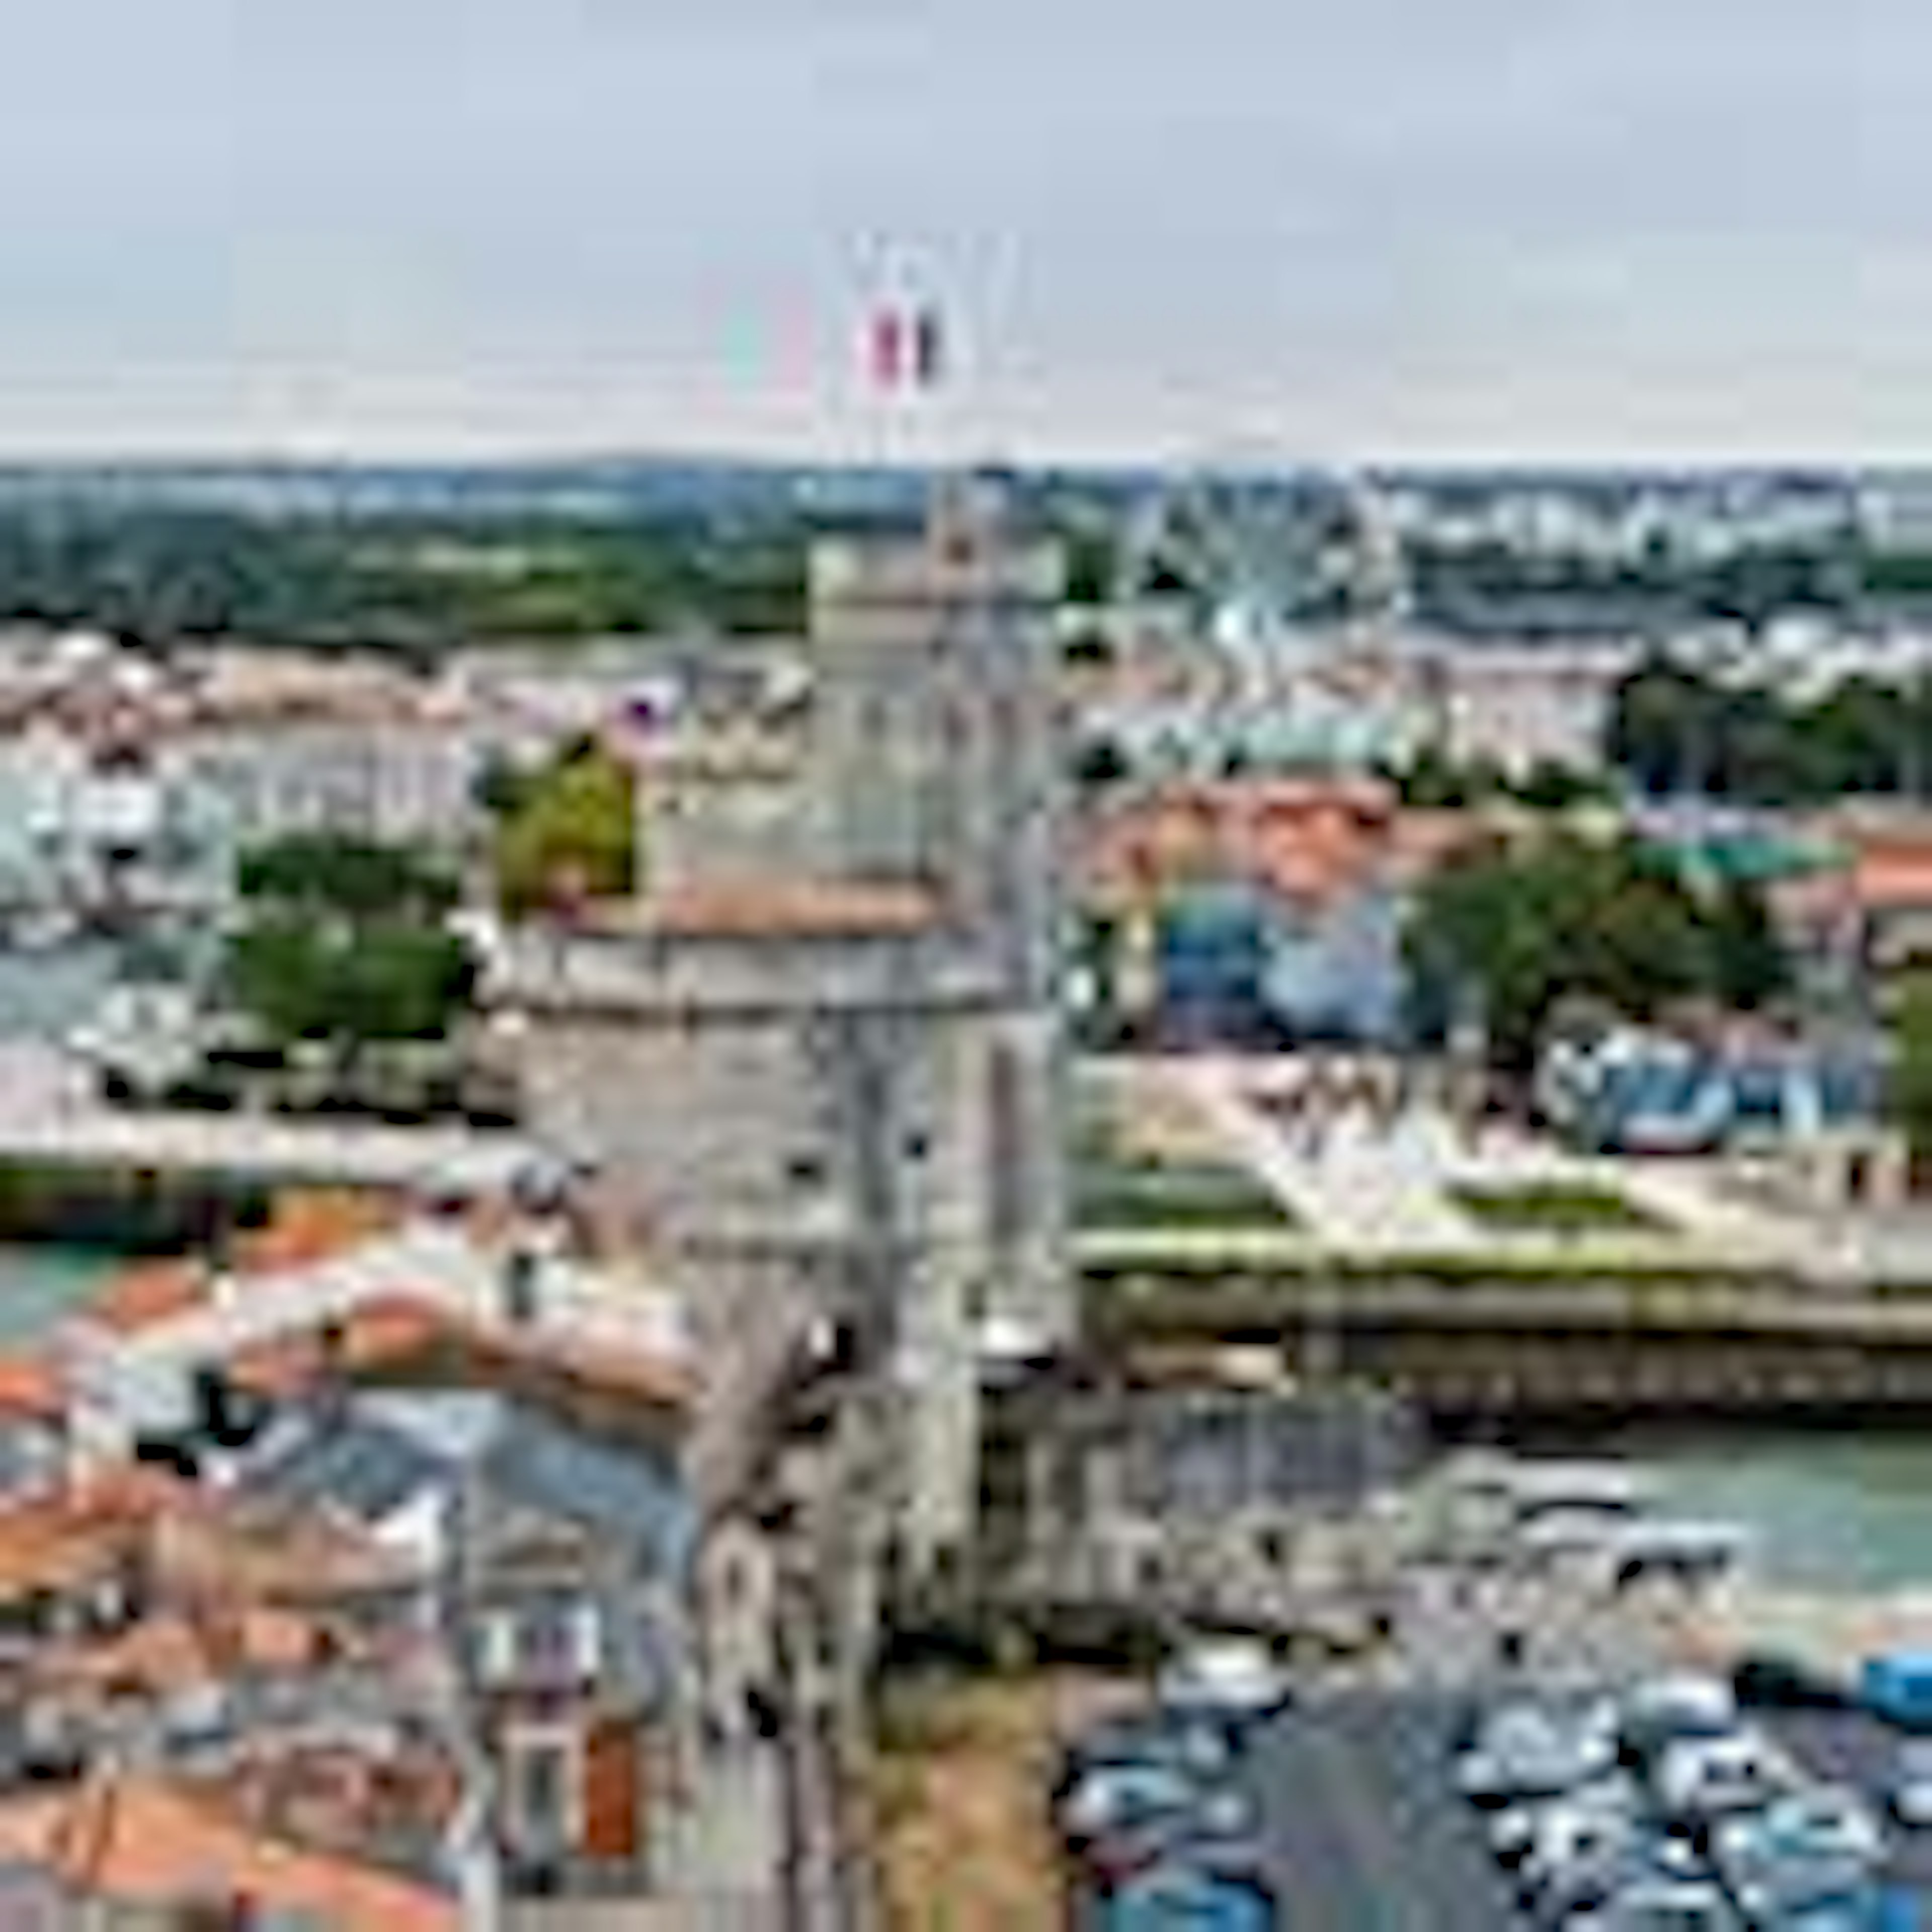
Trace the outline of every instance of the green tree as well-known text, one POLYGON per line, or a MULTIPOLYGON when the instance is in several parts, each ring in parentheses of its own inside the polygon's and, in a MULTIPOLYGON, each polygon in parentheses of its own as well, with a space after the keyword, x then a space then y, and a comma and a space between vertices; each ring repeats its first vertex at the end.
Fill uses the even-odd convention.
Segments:
POLYGON ((1735 880, 1720 886, 1711 898, 1705 917, 1711 949, 1713 991, 1726 1006, 1748 1010, 1759 1007, 1790 990, 1790 962, 1775 930, 1762 892, 1735 880))
POLYGON ((621 897, 636 889, 638 861, 636 783, 632 768, 598 746, 576 747, 550 768, 532 776, 520 797, 499 824, 494 854, 499 893, 507 910, 521 916, 566 897, 621 897))
POLYGON ((227 946, 224 976, 228 998, 272 1040, 284 1046, 304 1040, 328 1042, 349 1059, 371 1041, 444 1036, 466 1010, 473 995, 476 968, 466 944, 444 922, 458 898, 455 883, 438 863, 418 850, 333 835, 303 835, 277 842, 244 856, 239 872, 248 918, 227 946))
POLYGON ((238 870, 238 886, 244 898, 340 916, 352 921, 396 916, 440 916, 454 908, 458 896, 456 880, 442 866, 419 850, 332 832, 294 834, 244 855, 238 870))
POLYGON ((1111 602, 1114 595, 1117 560, 1114 544, 1101 532, 1085 530, 1070 533, 1062 540, 1065 563, 1064 599, 1068 604, 1096 607, 1111 602))
POLYGON ((1932 1172, 1932 973, 1920 973, 1907 982, 1900 1000, 1892 1092, 1892 1113, 1904 1132, 1915 1174, 1932 1172))
POLYGON ((1564 834, 1549 838, 1526 850, 1474 855, 1436 874, 1415 900, 1404 935, 1414 1010, 1420 1023, 1432 1026, 1472 997, 1480 1004, 1498 1066, 1521 1073, 1532 1066, 1548 1022, 1560 1002, 1581 998, 1640 1020, 1688 997, 1761 999, 1780 981, 1784 960, 1755 896, 1743 887, 1708 901, 1631 843, 1596 844, 1564 834))
POLYGON ((1514 796, 1522 803, 1537 810, 1557 812, 1603 799, 1605 788, 1600 782, 1588 773, 1548 759, 1538 761, 1512 789, 1514 796))

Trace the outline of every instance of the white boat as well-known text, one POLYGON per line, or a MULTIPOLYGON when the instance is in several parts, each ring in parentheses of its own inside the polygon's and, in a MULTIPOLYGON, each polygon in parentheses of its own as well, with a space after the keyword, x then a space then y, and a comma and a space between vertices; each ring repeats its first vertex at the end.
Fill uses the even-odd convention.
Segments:
POLYGON ((81 923, 72 910, 63 905, 36 908, 16 914, 7 928, 7 943, 16 950, 37 953, 56 951, 72 944, 80 935, 81 923))

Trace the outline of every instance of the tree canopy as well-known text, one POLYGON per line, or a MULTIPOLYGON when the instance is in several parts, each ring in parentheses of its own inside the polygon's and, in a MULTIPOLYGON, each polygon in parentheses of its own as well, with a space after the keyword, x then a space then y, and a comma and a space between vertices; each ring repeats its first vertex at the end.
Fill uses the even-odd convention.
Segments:
POLYGON ((1915 1168, 1922 1172, 1932 1166, 1932 973, 1920 973, 1907 982, 1899 1004, 1897 1049, 1892 1077, 1892 1111, 1904 1132, 1915 1168))
POLYGON ((252 516, 230 511, 75 502, 0 506, 0 621, 99 629, 154 645, 210 635, 318 648, 382 648, 430 658, 456 646, 494 639, 572 638, 695 625, 728 632, 795 632, 803 622, 807 529, 796 521, 737 528, 693 515, 607 518, 404 514, 370 518, 313 515, 252 516))
POLYGON ((440 916, 454 908, 458 896, 456 881, 445 868, 419 851, 326 831, 293 835, 244 855, 239 866, 238 886, 244 898, 340 915, 355 921, 391 915, 440 916))
POLYGON ((495 862, 499 894, 507 910, 521 915, 568 898, 622 896, 636 890, 638 860, 636 776, 626 763, 595 744, 575 747, 550 766, 523 778, 512 790, 496 832, 495 862))
POLYGON ((278 1045, 305 1040, 326 1041, 350 1055, 371 1041, 443 1036, 460 1017, 472 996, 477 970, 466 944, 443 924, 457 896, 454 881, 427 856, 414 850, 329 835, 302 835, 274 843, 244 857, 240 874, 249 917, 228 944, 224 976, 227 998, 278 1045))
POLYGON ((1710 998, 1733 1006, 1755 1006, 1784 989, 1786 964, 1758 894, 1738 885, 1707 895, 1692 889, 1669 864, 1631 843, 1599 844, 1566 836, 1550 838, 1524 851, 1483 854, 1444 868, 1424 888, 1412 910, 1405 939, 1418 1022, 1426 1030, 1440 1029, 1467 1002, 1479 1006, 1496 1063, 1516 1072, 1531 1066, 1549 1017, 1561 999, 1580 998, 1640 1020, 1688 998, 1710 998))
POLYGON ((1767 689, 1718 684, 1685 668, 1659 660, 1641 666, 1618 689, 1610 724, 1605 752, 1640 788, 1651 793, 1707 792, 1770 806, 1823 802, 1851 792, 1932 795, 1932 677, 1903 689, 1854 676, 1814 701, 1790 700, 1767 689))

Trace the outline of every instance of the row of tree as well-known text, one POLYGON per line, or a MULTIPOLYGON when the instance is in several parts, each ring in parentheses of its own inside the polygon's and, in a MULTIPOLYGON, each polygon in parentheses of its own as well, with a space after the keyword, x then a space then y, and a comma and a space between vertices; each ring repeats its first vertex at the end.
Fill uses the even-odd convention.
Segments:
POLYGON ((41 505, 0 510, 0 622, 100 629, 155 646, 206 635, 322 648, 369 644, 433 653, 474 640, 584 637, 698 625, 724 632, 795 633, 803 622, 806 538, 797 528, 722 533, 700 523, 454 522, 253 518, 212 511, 65 509, 41 505))
POLYGON ((1769 806, 1823 803, 1856 793, 1900 794, 1932 799, 1932 676, 1902 688, 1852 677, 1814 701, 1791 700, 1769 689, 1723 684, 1665 660, 1644 664, 1618 690, 1608 728, 1606 754, 1639 788, 1652 794, 1708 793, 1769 806))
POLYGON ((1612 560, 1534 553, 1499 542, 1448 547, 1418 542, 1406 546, 1405 559, 1412 598, 1422 614, 1450 621, 1467 612, 1507 610, 1511 605, 1588 607, 1649 613, 1661 622, 1709 619, 1759 626, 1787 612, 1850 609, 1865 595, 1866 578, 1856 547, 1847 544, 1763 545, 1707 560, 1682 556, 1660 540, 1646 556, 1612 560))

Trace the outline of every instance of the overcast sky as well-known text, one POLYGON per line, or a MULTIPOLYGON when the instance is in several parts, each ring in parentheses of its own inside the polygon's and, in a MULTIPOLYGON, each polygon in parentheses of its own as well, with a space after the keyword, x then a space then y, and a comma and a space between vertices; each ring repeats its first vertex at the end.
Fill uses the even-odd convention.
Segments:
POLYGON ((1308 458, 1932 454, 1932 8, 1922 0, 0 0, 0 448, 12 453, 211 449, 384 454, 634 448, 1155 455, 1275 452, 1308 458), (855 345, 869 297, 899 284, 940 299, 953 320, 954 380, 928 409, 892 413, 865 397, 855 345))

